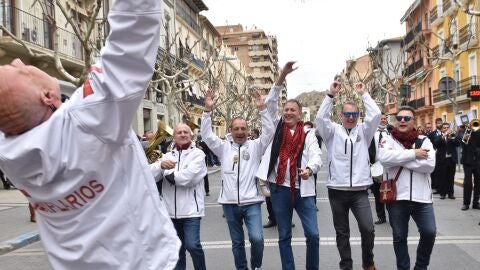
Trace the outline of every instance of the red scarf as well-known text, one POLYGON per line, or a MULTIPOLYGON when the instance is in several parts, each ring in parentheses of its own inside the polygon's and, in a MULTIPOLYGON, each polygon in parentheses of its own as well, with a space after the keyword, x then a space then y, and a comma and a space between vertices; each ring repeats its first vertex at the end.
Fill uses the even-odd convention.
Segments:
POLYGON ((283 124, 283 134, 279 152, 279 159, 277 171, 276 185, 282 185, 285 181, 286 168, 289 160, 290 160, 290 165, 289 169, 290 177, 290 190, 292 194, 294 194, 297 171, 297 158, 300 153, 299 152, 304 142, 305 138, 304 125, 302 121, 298 121, 293 137, 289 128, 286 124, 283 124))
POLYGON ((175 146, 177 150, 178 151, 182 150, 186 150, 190 147, 191 143, 192 142, 188 143, 182 146, 176 144, 175 146))
POLYGON ((391 133, 394 138, 402 144, 405 148, 406 149, 411 149, 419 135, 418 131, 415 129, 414 128, 412 132, 404 133, 400 132, 396 127, 391 133))

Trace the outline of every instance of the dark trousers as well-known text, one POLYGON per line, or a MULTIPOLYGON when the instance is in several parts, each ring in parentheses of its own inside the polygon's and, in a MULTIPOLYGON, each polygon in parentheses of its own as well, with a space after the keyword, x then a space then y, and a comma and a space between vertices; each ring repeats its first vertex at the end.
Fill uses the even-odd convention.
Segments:
POLYGON ((463 195, 464 199, 463 200, 463 205, 470 205, 472 193, 472 186, 473 188, 473 197, 472 206, 479 206, 480 184, 480 166, 476 165, 473 166, 464 164, 463 166, 464 170, 464 176, 463 195), (472 179, 472 174, 473 176, 473 182, 472 179))
POLYGON ((374 196, 375 200, 375 204, 376 212, 378 219, 382 219, 385 220, 386 218, 385 210, 385 206, 384 204, 380 202, 379 197, 380 199, 380 183, 374 181, 371 187, 371 190, 374 196))
POLYGON ((372 215, 370 205, 368 198, 368 193, 366 190, 360 191, 347 191, 331 189, 328 189, 328 194, 333 217, 334 226, 336 233, 336 238, 337 246, 341 259, 339 265, 341 270, 353 270, 353 262, 351 256, 350 238, 349 217, 349 211, 351 210, 357 221, 361 237, 362 261, 363 268, 374 264, 374 256, 373 251, 375 234, 372 215))
POLYGON ((454 191, 453 189, 455 172, 455 167, 456 165, 452 158, 446 158, 444 162, 439 163, 439 167, 437 173, 436 171, 435 175, 437 182, 437 191, 438 191, 440 195, 444 196, 448 194, 449 195, 453 195, 454 191))
POLYGON ((271 200, 270 196, 265 198, 268 215, 268 218, 272 223, 277 224, 277 222, 274 213, 271 200))

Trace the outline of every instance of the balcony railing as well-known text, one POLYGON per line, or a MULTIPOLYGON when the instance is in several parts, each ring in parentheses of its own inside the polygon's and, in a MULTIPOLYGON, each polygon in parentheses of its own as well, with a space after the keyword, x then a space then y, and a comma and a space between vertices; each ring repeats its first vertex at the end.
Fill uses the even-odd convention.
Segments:
POLYGON ((420 98, 415 100, 412 100, 408 102, 408 106, 410 106, 414 108, 415 109, 421 108, 425 106, 425 97, 420 98))
POLYGON ((413 63, 408 66, 405 72, 405 76, 407 77, 413 74, 419 69, 423 67, 423 58, 422 58, 417 61, 413 63))
POLYGON ((438 19, 438 9, 436 5, 435 7, 433 7, 430 11, 430 23, 432 23, 436 20, 438 19))
POLYGON ((419 22, 415 27, 408 32, 404 39, 404 45, 407 46, 408 46, 410 42, 412 42, 415 37, 419 34, 422 33, 422 22, 419 22))
POLYGON ((192 53, 191 56, 191 62, 200 69, 203 70, 205 67, 205 65, 203 61, 195 56, 196 55, 192 53))
MULTIPOLYGON (((449 95, 451 98, 455 97, 459 97, 467 94, 468 90, 470 90, 472 85, 477 85, 477 78, 476 76, 472 76, 467 78, 460 81, 457 90, 452 91, 449 95)), ((449 99, 438 89, 433 91, 433 102, 436 103, 447 100, 449 99)))
POLYGON ((176 14, 182 18, 186 23, 189 26, 195 31, 199 34, 201 35, 202 33, 200 26, 198 25, 196 21, 189 13, 185 11, 183 7, 179 5, 177 5, 176 8, 176 14))
POLYGON ((198 97, 195 95, 190 95, 186 94, 183 99, 184 99, 184 102, 189 103, 192 105, 196 105, 202 108, 203 108, 204 104, 204 97, 198 97))
POLYGON ((463 45, 468 43, 471 45, 475 45, 474 41, 476 41, 475 38, 475 33, 472 33, 472 29, 470 24, 468 24, 466 25, 460 29, 459 34, 460 45, 463 45))
POLYGON ((446 12, 450 9, 452 5, 451 0, 443 0, 443 11, 446 12))
MULTIPOLYGON (((36 45, 50 50, 54 50, 54 36, 51 27, 48 22, 31 14, 17 8, 10 6, 4 6, 1 21, 5 28, 18 38, 28 43, 36 45)), ((61 54, 75 58, 80 60, 84 60, 83 48, 79 39, 75 34, 59 27, 57 27, 58 45, 57 51, 61 54)), ((7 36, 4 32, 2 36, 7 36)))

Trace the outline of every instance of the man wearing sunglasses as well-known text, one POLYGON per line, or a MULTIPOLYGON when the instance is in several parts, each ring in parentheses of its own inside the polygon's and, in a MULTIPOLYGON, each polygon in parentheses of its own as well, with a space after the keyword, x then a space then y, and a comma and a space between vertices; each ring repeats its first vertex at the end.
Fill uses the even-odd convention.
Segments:
POLYGON ((336 235, 337 246, 341 259, 339 265, 341 270, 351 270, 353 266, 350 244, 349 211, 353 213, 358 223, 361 235, 362 261, 363 268, 370 270, 375 269, 373 257, 374 237, 374 225, 367 190, 373 183, 371 176, 370 169, 368 148, 380 121, 381 111, 367 92, 363 83, 358 83, 355 87, 363 102, 366 113, 364 123, 358 124, 359 110, 358 106, 353 102, 348 101, 343 104, 342 111, 342 123, 338 124, 331 121, 330 117, 334 98, 340 91, 340 82, 336 81, 330 86, 330 92, 321 105, 316 117, 317 128, 327 147, 328 157, 328 172, 327 187, 336 235))
POLYGON ((396 257, 397 270, 411 270, 407 239, 410 216, 415 222, 421 235, 417 249, 414 269, 427 269, 434 244, 436 235, 436 227, 432 199, 432 191, 430 181, 430 174, 435 168, 435 152, 432 144, 426 136, 419 134, 415 127, 415 110, 407 106, 400 108, 397 114, 395 127, 390 136, 384 137, 381 142, 378 157, 384 168, 384 173, 387 179, 394 179, 397 174, 399 175, 396 183, 397 197, 395 201, 386 205, 389 216, 389 220, 393 235, 393 244, 396 257))

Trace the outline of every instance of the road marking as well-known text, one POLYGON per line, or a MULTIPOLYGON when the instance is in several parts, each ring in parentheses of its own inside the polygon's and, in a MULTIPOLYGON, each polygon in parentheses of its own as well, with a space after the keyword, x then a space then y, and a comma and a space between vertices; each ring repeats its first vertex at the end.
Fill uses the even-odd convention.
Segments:
MULTIPOLYGON (((436 238, 435 245, 455 245, 476 244, 480 244, 480 236, 437 236, 436 238)), ((45 256, 43 249, 39 248, 37 249, 20 249, 0 256, 1 257, 16 257, 39 256, 45 256)), ((200 243, 202 244, 204 250, 213 249, 231 249, 231 241, 205 241, 200 243)), ((320 237, 320 246, 336 246, 335 237, 320 237)), ((387 245, 392 246, 392 237, 375 237, 375 245, 387 245)), ((278 239, 273 238, 269 239, 264 239, 264 247, 278 247, 278 239)), ((306 246, 305 238, 292 238, 291 243, 292 246, 306 246)), ((350 244, 354 246, 361 246, 361 237, 350 237, 350 244)), ((419 236, 408 237, 408 245, 417 245, 419 240, 419 236)), ((246 241, 245 246, 250 248, 250 243, 246 241)))

